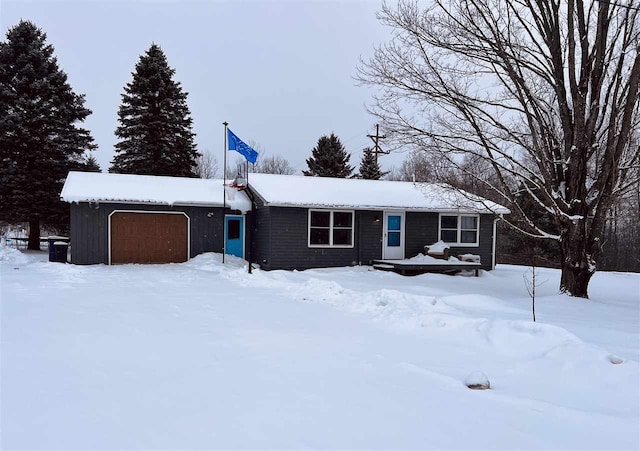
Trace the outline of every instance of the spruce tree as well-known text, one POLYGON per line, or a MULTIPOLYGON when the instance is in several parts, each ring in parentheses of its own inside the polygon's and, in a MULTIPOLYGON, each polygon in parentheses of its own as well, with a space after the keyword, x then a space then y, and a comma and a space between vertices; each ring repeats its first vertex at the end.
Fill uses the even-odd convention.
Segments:
POLYGON ((388 173, 382 171, 377 161, 375 154, 371 148, 365 148, 363 154, 360 165, 359 170, 359 177, 363 179, 378 180, 385 176, 388 173))
POLYGON ((303 175, 310 176, 346 178, 350 176, 353 171, 354 167, 349 165, 350 154, 348 154, 339 139, 332 133, 328 136, 322 136, 312 151, 312 156, 306 160, 309 170, 303 171, 303 175))
POLYGON ((82 160, 79 166, 79 171, 88 172, 101 172, 101 169, 97 160, 94 155, 88 155, 82 160))
POLYGON ((115 133, 120 140, 115 147, 116 154, 109 172, 153 175, 197 177, 196 168, 198 155, 192 130, 192 120, 187 104, 187 93, 183 91, 180 83, 173 80, 175 70, 169 66, 165 54, 158 45, 152 44, 136 65, 132 81, 125 86, 118 114, 120 123, 115 133))
POLYGON ((68 218, 68 205, 60 201, 59 197, 64 180, 69 170, 75 168, 82 159, 85 151, 95 149, 90 132, 77 126, 92 112, 84 106, 85 100, 84 95, 75 94, 67 80, 67 75, 58 66, 53 46, 46 43, 46 34, 30 21, 22 21, 8 30, 5 41, 0 43, 0 216, 2 220, 12 223, 29 221, 29 234, 28 249, 39 250, 40 224, 53 225, 62 218, 68 218))

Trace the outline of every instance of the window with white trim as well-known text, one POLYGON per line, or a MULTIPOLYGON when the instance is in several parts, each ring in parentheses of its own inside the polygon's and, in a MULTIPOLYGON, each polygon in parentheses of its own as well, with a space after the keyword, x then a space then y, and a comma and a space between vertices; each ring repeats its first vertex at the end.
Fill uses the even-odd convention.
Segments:
POLYGON ((479 215, 454 215, 440 214, 440 240, 448 243, 460 245, 478 245, 479 223, 479 215))
POLYGON ((354 211, 313 210, 309 210, 309 222, 308 247, 353 247, 354 223, 354 211))

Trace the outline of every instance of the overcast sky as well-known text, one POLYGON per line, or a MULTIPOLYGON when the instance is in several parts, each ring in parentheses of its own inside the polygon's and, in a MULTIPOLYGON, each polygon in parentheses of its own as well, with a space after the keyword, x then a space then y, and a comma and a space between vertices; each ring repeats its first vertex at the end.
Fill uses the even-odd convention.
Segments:
MULTIPOLYGON (((375 46, 387 40, 390 32, 374 17, 381 6, 381 1, 217 1, 197 2, 175 1, 0 1, 0 18, 3 34, 21 19, 30 20, 45 31, 61 67, 68 75, 75 92, 86 94, 86 105, 94 112, 85 122, 99 147, 95 154, 104 172, 109 168, 116 139, 117 113, 124 85, 131 80, 131 73, 140 56, 155 42, 163 48, 177 80, 189 94, 188 99, 199 149, 213 151, 221 165, 223 156, 223 120, 243 140, 256 142, 270 155, 283 155, 299 170, 306 169, 306 161, 320 136, 334 131, 352 155, 351 162, 358 167, 363 148, 372 143, 365 135, 375 130, 375 120, 364 108, 370 97, 370 89, 357 86, 353 78, 360 57, 369 58, 375 46)), ((402 158, 394 155, 380 158, 382 166, 398 165, 402 158)))

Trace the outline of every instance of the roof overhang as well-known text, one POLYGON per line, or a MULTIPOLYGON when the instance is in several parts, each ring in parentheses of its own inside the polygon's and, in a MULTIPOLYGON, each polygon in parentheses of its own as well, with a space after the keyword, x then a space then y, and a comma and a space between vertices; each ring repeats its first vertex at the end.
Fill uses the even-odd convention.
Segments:
POLYGON ((471 209, 462 207, 458 208, 448 208, 430 209, 405 206, 363 205, 356 206, 345 204, 300 204, 276 202, 264 202, 265 206, 274 207, 297 208, 330 209, 368 210, 390 210, 429 213, 445 213, 468 214, 492 214, 496 215, 509 214, 510 210, 502 206, 493 210, 488 209, 484 210, 471 209))

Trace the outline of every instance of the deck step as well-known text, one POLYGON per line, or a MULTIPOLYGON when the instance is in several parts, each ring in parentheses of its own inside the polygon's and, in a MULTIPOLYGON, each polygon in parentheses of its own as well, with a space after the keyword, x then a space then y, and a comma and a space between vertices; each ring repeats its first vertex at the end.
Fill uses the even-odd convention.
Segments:
POLYGON ((390 264, 374 264, 373 267, 374 269, 385 270, 389 271, 394 269, 394 266, 390 264))

